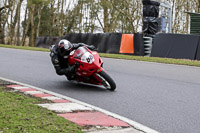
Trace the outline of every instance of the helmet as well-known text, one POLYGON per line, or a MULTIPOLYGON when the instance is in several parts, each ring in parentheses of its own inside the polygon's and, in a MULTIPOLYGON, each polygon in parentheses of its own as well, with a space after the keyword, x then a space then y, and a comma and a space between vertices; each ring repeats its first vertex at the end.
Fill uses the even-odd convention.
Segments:
POLYGON ((68 40, 62 39, 64 40, 60 40, 60 42, 58 44, 58 51, 61 56, 69 55, 71 51, 72 47, 72 45, 68 40))

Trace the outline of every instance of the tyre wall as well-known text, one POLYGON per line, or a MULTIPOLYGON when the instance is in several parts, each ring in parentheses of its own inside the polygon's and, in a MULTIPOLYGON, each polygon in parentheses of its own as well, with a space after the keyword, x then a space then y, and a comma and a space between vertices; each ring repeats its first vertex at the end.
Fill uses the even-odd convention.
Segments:
POLYGON ((200 36, 194 35, 173 34, 172 34, 157 34, 154 41, 151 54, 152 57, 161 57, 170 58, 183 59, 200 60, 200 36))
POLYGON ((143 35, 141 34, 131 34, 111 33, 98 33, 94 34, 88 33, 69 33, 71 34, 67 34, 61 37, 39 37, 36 39, 36 43, 35 46, 38 47, 48 48, 52 45, 54 45, 58 43, 60 39, 66 39, 70 41, 72 43, 84 43, 88 45, 94 45, 97 49, 98 52, 103 53, 128 54, 134 55, 138 55, 142 56, 144 55, 143 40, 143 35))

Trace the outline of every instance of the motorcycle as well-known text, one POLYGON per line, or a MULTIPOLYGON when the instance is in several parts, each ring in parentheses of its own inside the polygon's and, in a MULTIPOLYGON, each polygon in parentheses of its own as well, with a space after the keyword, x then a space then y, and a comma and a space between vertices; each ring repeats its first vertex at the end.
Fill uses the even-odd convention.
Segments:
POLYGON ((71 52, 68 58, 68 63, 71 65, 79 64, 75 72, 75 80, 79 82, 89 83, 91 84, 104 86, 107 89, 111 91, 113 91, 116 89, 116 85, 114 81, 113 80, 103 68, 103 61, 100 57, 98 53, 95 51, 91 50, 85 46, 83 46, 71 52))

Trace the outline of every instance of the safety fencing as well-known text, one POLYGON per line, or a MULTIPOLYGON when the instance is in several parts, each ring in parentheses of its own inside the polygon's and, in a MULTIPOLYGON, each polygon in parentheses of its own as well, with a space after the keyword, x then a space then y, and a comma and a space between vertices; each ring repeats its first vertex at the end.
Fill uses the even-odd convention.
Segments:
POLYGON ((152 58, 153 57, 161 57, 170 58, 183 59, 200 60, 200 36, 196 35, 192 35, 174 34, 157 34, 154 41, 151 53, 152 58))
POLYGON ((62 39, 66 39, 73 43, 84 43, 88 45, 94 45, 97 49, 98 52, 103 53, 128 54, 131 55, 145 56, 158 57, 170 58, 183 59, 200 60, 200 36, 196 35, 171 34, 157 34, 153 40, 151 37, 143 37, 143 35, 138 33, 134 34, 109 33, 99 33, 93 34, 87 33, 89 34, 77 33, 72 33, 66 35, 62 37, 37 37, 35 46, 38 47, 48 48, 52 45, 56 44, 62 39))
POLYGON ((38 47, 48 48, 52 45, 54 45, 58 43, 60 39, 66 39, 70 41, 72 43, 84 43, 88 45, 94 45, 97 49, 98 52, 103 53, 108 53, 123 54, 127 54, 144 56, 144 48, 143 35, 138 33, 134 34, 130 34, 112 33, 98 33, 94 34, 88 33, 69 33, 71 34, 67 34, 61 37, 38 37, 36 40, 35 46, 38 47))

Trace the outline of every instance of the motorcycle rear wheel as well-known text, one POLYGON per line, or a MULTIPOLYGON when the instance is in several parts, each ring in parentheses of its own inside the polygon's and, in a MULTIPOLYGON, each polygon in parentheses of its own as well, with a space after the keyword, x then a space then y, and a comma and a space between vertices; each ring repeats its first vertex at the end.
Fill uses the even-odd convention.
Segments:
POLYGON ((97 74, 99 75, 99 78, 101 78, 103 86, 107 88, 108 90, 113 91, 116 89, 116 85, 112 78, 103 70, 97 74))

